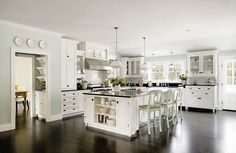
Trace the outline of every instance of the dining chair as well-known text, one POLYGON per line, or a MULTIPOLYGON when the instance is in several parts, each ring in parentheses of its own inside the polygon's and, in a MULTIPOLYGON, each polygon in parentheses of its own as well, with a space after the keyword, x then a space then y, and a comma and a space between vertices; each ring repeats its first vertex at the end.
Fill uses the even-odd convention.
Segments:
POLYGON ((163 119, 165 119, 166 120, 167 128, 169 128, 169 124, 171 121, 174 126, 175 122, 175 113, 176 115, 175 108, 175 104, 176 94, 176 90, 172 89, 168 89, 166 92, 162 92, 161 106, 164 110, 163 119))
POLYGON ((162 130, 162 126, 161 121, 162 123, 161 112, 161 107, 160 103, 161 95, 162 91, 160 90, 152 90, 154 91, 149 91, 147 95, 148 95, 148 104, 144 105, 140 105, 139 107, 138 122, 139 124, 140 122, 140 115, 141 111, 146 112, 147 114, 147 120, 148 132, 149 136, 151 134, 151 130, 149 130, 153 127, 159 127, 159 131, 161 132, 162 130), (151 113, 154 113, 153 119, 151 119, 151 113), (151 127, 151 122, 153 122, 153 124, 151 127), (157 115, 158 112, 158 117, 157 115))
POLYGON ((22 103, 24 107, 25 110, 26 106, 24 97, 20 96, 19 96, 15 98, 16 104, 16 110, 18 110, 18 104, 22 103))

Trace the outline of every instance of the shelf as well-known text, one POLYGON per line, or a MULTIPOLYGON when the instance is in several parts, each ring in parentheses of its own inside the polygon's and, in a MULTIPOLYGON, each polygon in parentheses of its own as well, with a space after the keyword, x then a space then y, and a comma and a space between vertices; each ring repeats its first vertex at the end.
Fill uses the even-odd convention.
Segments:
POLYGON ((45 69, 46 68, 41 66, 39 67, 35 67, 36 69, 41 70, 45 69))
POLYGON ((36 76, 37 79, 46 79, 46 76, 36 76))
POLYGON ((96 104, 95 105, 97 106, 110 108, 114 108, 115 110, 115 106, 109 105, 96 104))
POLYGON ((108 114, 99 113, 95 112, 96 115, 102 115, 107 116, 112 118, 116 118, 116 116, 108 114))
POLYGON ((95 122, 98 124, 104 125, 110 127, 116 127, 116 125, 112 126, 113 125, 109 125, 106 123, 95 122))

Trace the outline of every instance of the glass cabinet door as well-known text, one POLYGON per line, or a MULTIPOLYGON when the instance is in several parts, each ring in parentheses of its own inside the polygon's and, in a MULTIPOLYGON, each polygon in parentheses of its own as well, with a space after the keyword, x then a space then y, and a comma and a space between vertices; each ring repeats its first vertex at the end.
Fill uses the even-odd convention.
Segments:
POLYGON ((135 75, 135 61, 131 61, 131 75, 135 75))
POLYGON ((198 74, 200 69, 199 66, 200 68, 199 63, 199 56, 194 56, 190 57, 190 73, 193 74, 198 74))
POLYGON ((206 74, 213 74, 214 72, 213 73, 214 67, 213 58, 215 57, 212 55, 206 55, 204 56, 203 57, 203 73, 206 74))
POLYGON ((76 60, 77 58, 77 66, 76 70, 77 74, 84 74, 84 59, 82 55, 77 55, 76 60))
POLYGON ((140 68, 141 62, 140 61, 136 61, 136 75, 140 75, 140 68))

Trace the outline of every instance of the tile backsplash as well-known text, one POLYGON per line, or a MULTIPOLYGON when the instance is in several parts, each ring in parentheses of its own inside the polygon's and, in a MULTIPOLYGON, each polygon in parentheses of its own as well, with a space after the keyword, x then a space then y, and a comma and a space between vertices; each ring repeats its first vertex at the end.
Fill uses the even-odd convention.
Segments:
POLYGON ((104 83, 104 82, 107 77, 107 71, 90 70, 89 70, 85 70, 85 77, 84 79, 90 83, 93 84, 100 84, 104 83))

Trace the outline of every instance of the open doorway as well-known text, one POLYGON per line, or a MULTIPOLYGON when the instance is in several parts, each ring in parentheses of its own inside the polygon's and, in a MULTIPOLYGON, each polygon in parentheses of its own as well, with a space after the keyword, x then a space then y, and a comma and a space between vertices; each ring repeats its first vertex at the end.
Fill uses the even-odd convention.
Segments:
POLYGON ((50 103, 49 92, 48 81, 49 75, 48 66, 49 61, 48 54, 44 53, 27 50, 25 51, 21 51, 16 49, 12 49, 12 58, 11 75, 12 73, 11 80, 12 80, 11 91, 12 98, 11 103, 12 118, 11 121, 12 125, 12 129, 16 129, 16 125, 20 126, 22 121, 26 124, 28 120, 30 124, 30 122, 32 117, 36 117, 38 118, 47 120, 50 108, 50 103))

